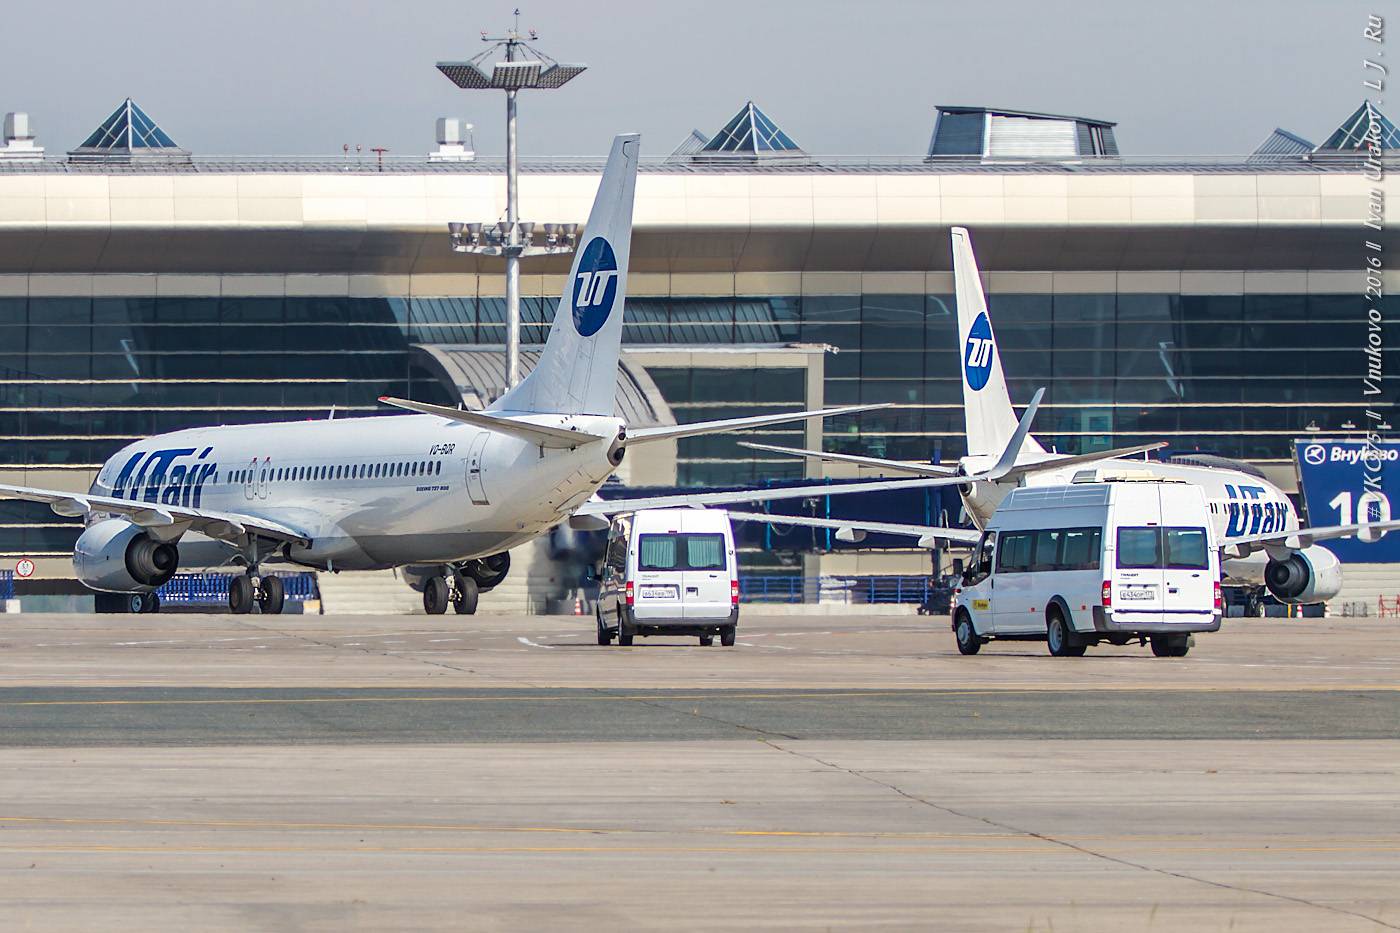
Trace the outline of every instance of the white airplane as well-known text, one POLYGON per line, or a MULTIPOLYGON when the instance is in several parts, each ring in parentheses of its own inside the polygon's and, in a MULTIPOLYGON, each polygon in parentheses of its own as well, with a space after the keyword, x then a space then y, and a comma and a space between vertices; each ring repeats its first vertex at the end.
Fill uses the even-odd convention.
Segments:
MULTIPOLYGON (((1027 431, 1044 389, 1039 389, 1019 424, 1012 407, 968 230, 956 226, 952 231, 952 256, 960 339, 963 349, 963 393, 968 454, 952 467, 747 443, 741 446, 764 451, 857 464, 900 473, 941 478, 940 485, 957 485, 966 511, 979 530, 984 527, 1008 491, 1019 485, 1064 485, 1089 470, 1100 476, 1144 474, 1192 483, 1203 487, 1215 526, 1216 540, 1223 544, 1225 583, 1263 588, 1284 603, 1322 603, 1339 593, 1343 579, 1340 561, 1316 541, 1353 536, 1372 542, 1399 526, 1383 508, 1378 521, 1303 529, 1290 498, 1251 466, 1221 459, 1218 467, 1123 459, 1166 446, 1164 442, 1076 456, 1049 453, 1027 431)), ((859 540, 866 531, 918 537, 921 546, 933 547, 939 540, 976 543, 979 533, 890 523, 794 518, 755 513, 731 513, 735 518, 836 528, 841 540, 859 540)))
POLYGON ((229 589, 233 612, 281 612, 284 596, 281 581, 260 571, 264 564, 285 563, 330 571, 406 567, 422 589, 427 612, 475 612, 479 593, 500 583, 509 569, 509 550, 567 520, 597 528, 608 515, 652 506, 719 504, 925 485, 924 479, 833 487, 829 485, 604 501, 594 496, 632 445, 857 411, 879 406, 837 408, 632 430, 615 414, 614 401, 626 290, 639 136, 616 137, 540 362, 527 378, 483 411, 468 411, 387 398, 380 401, 416 412, 412 415, 197 428, 158 435, 129 445, 105 462, 87 494, 0 484, 0 497, 48 503, 56 514, 86 519, 72 559, 78 580, 98 592, 130 594, 132 611, 155 611, 159 600, 151 595, 181 568, 244 567, 229 589))

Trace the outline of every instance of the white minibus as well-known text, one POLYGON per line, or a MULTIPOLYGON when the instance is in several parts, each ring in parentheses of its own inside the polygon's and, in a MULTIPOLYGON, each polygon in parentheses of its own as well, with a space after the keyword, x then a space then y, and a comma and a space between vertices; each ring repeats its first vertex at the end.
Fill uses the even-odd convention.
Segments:
POLYGON ((952 625, 961 654, 976 654, 985 642, 995 639, 1045 639, 1052 656, 1080 656, 1089 645, 1149 642, 1156 657, 1184 657, 1192 643, 1192 633, 1219 630, 1222 614, 1219 553, 1203 492, 1198 486, 1161 478, 1125 478, 1049 487, 1017 488, 1010 493, 989 521, 955 595, 952 625))
POLYGON ((696 635, 701 645, 710 646, 717 634, 725 647, 734 645, 739 611, 739 591, 736 555, 730 519, 724 510, 677 508, 645 510, 616 518, 610 526, 596 612, 597 638, 599 645, 610 644, 615 637, 621 646, 631 645, 635 635, 696 635))

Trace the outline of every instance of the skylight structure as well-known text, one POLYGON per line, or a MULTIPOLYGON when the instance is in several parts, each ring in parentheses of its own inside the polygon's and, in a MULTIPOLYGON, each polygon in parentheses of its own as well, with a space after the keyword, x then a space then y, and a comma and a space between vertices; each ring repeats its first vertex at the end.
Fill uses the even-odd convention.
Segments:
POLYGON ((1352 151, 1366 148, 1368 137, 1373 134, 1382 149, 1400 149, 1400 134, 1395 125, 1367 100, 1325 141, 1317 147, 1316 152, 1341 151, 1352 151), (1374 135, 1372 130, 1373 124, 1375 128, 1374 135))
POLYGON ((739 159, 806 158, 807 154, 760 109, 749 100, 720 131, 706 142, 692 157, 701 161, 739 159))
POLYGON ((79 147, 68 154, 75 161, 127 162, 143 159, 159 159, 167 161, 189 161, 189 151, 179 147, 129 96, 79 147))

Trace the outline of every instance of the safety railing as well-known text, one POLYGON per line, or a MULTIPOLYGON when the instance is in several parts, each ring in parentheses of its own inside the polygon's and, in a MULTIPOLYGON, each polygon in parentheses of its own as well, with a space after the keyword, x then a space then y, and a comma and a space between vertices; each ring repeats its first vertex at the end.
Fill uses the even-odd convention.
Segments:
MULTIPOLYGON (((217 573, 178 574, 157 590, 162 603, 191 605, 206 604, 227 604, 229 588, 234 575, 217 573)), ((315 575, 310 573, 296 573, 286 575, 276 574, 283 582, 286 601, 300 602, 318 598, 315 575)))
POLYGON ((766 603, 802 603, 807 602, 857 604, 895 603, 922 604, 929 600, 931 587, 928 578, 915 576, 832 576, 810 577, 779 575, 750 575, 739 577, 741 602, 766 603))

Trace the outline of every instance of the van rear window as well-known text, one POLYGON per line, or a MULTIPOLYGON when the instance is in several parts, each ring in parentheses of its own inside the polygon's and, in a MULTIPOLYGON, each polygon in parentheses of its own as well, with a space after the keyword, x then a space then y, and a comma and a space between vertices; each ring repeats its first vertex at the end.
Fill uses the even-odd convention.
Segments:
POLYGON ((1127 569, 1208 569, 1208 544, 1206 529, 1199 527, 1123 527, 1118 530, 1117 545, 1117 567, 1127 569))
POLYGON ((645 571, 686 570, 722 570, 727 568, 725 553, 724 536, 718 533, 695 533, 691 534, 642 534, 639 541, 638 570, 645 571))

